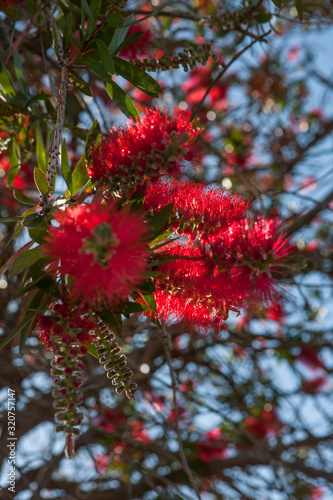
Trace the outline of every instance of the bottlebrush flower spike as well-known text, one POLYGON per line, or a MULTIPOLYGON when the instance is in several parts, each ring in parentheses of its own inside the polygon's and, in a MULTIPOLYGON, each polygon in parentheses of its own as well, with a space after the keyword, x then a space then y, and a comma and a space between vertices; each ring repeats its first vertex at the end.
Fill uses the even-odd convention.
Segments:
POLYGON ((115 305, 128 297, 136 286, 144 279, 143 274, 147 267, 147 246, 145 240, 147 229, 140 216, 125 209, 117 211, 114 204, 105 205, 98 201, 89 205, 79 206, 73 208, 69 207, 55 215, 55 220, 59 223, 59 227, 52 227, 43 245, 44 252, 56 261, 52 266, 61 274, 68 274, 74 278, 71 291, 73 302, 80 300, 82 305, 95 309, 99 309, 106 305, 115 305))
POLYGON ((164 175, 176 176, 180 174, 182 169, 182 160, 190 160, 194 157, 192 144, 200 130, 195 130, 190 122, 190 112, 180 112, 169 118, 166 112, 161 112, 157 109, 147 109, 146 114, 142 116, 141 121, 130 122, 126 130, 122 128, 111 130, 109 136, 104 136, 101 143, 92 153, 92 163, 89 168, 89 174, 92 179, 106 183, 115 189, 127 190, 131 187, 144 188, 148 180, 155 180, 164 175))
POLYGON ((54 399, 55 419, 58 423, 56 427, 56 432, 66 432, 66 455, 69 459, 74 452, 74 437, 79 435, 82 416, 78 409, 83 400, 83 396, 79 389, 83 382, 83 362, 79 359, 88 352, 87 347, 83 344, 92 342, 92 336, 88 333, 96 328, 94 323, 81 317, 79 309, 70 309, 61 303, 54 307, 52 316, 40 316, 36 327, 45 346, 52 352, 53 356, 51 363, 51 375, 53 379, 53 387, 52 394, 54 399))
POLYGON ((209 240, 209 248, 219 269, 232 268, 240 285, 248 286, 248 279, 251 283, 247 301, 256 303, 263 301, 270 305, 277 302, 280 296, 279 289, 279 284, 271 273, 279 274, 289 256, 294 250, 294 245, 288 243, 290 239, 281 230, 281 221, 277 218, 268 218, 258 217, 252 221, 248 219, 233 222, 226 231, 214 234, 209 240))
POLYGON ((223 322, 228 316, 229 310, 237 311, 244 306, 258 306, 260 302, 276 304, 280 297, 279 284, 271 272, 279 273, 292 248, 284 234, 279 234, 279 220, 258 217, 253 223, 246 219, 234 221, 224 229, 204 236, 193 241, 189 238, 171 243, 159 249, 159 253, 174 257, 172 261, 158 267, 162 274, 155 278, 156 293, 155 297, 159 313, 163 320, 183 320, 191 325, 196 324, 205 328, 221 329, 223 322))
POLYGON ((186 227, 191 226, 191 234, 194 236, 199 234, 203 237, 211 232, 224 229, 232 222, 244 218, 245 214, 249 207, 250 203, 245 201, 242 197, 236 194, 235 195, 227 194, 225 190, 218 187, 208 187, 203 183, 188 182, 187 180, 169 180, 161 179, 156 182, 148 184, 144 205, 146 210, 151 209, 158 211, 165 206, 173 202, 174 206, 173 214, 177 215, 177 219, 180 223, 178 231, 181 234, 186 227))

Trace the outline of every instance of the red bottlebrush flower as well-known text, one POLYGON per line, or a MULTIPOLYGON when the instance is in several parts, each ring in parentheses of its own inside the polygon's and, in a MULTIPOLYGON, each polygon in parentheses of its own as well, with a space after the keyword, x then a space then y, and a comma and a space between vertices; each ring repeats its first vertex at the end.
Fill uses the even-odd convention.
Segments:
POLYGON ((281 304, 273 304, 264 311, 264 314, 266 318, 277 322, 284 323, 285 321, 286 314, 281 304))
MULTIPOLYGON (((188 416, 184 407, 178 407, 178 418, 179 422, 184 421, 188 416)), ((169 423, 173 423, 175 422, 176 414, 174 409, 171 409, 168 415, 167 420, 169 423)))
POLYGON ((182 320, 191 326, 196 325, 204 329, 210 328, 217 331, 226 328, 224 324, 225 317, 216 310, 214 310, 213 306, 200 298, 196 300, 195 297, 191 298, 189 293, 183 297, 181 293, 176 291, 158 291, 159 287, 157 283, 157 292, 154 294, 158 312, 161 318, 165 322, 177 322, 182 320))
POLYGON ((104 428, 107 432, 118 432, 120 428, 126 424, 126 416, 122 413, 114 409, 106 407, 101 407, 102 414, 94 418, 93 423, 95 426, 104 428))
POLYGON ((158 182, 148 184, 146 196, 144 204, 145 209, 159 210, 168 204, 174 202, 174 208, 173 213, 177 215, 177 219, 183 223, 191 223, 191 232, 195 235, 199 233, 204 233, 205 235, 218 229, 224 229, 233 221, 242 219, 249 207, 250 202, 243 201, 242 196, 227 194, 225 190, 217 187, 206 187, 204 183, 199 184, 182 180, 178 181, 172 180, 159 180, 158 182))
POLYGON ((221 329, 230 309, 236 310, 246 305, 256 305, 260 302, 276 303, 279 298, 278 283, 271 274, 272 270, 277 272, 292 249, 284 235, 278 233, 278 224, 275 220, 258 218, 252 226, 247 219, 233 222, 225 228, 209 234, 205 234, 194 242, 189 239, 172 243, 160 248, 157 252, 176 259, 160 266, 162 274, 155 279, 156 289, 155 297, 159 313, 163 320, 178 321, 182 319, 191 325, 196 324, 205 328, 221 329))
POLYGON ((281 427, 281 425, 275 412, 270 410, 270 412, 263 410, 259 416, 250 416, 245 419, 245 428, 257 439, 263 439, 269 434, 276 435, 278 431, 281 427))
MULTIPOLYGON (((212 70, 211 66, 204 66, 198 67, 191 71, 188 77, 181 86, 186 95, 186 100, 189 104, 194 105, 201 102, 205 95, 208 87, 212 80, 211 76, 212 70)), ((223 83, 218 83, 210 90, 208 95, 210 99, 210 103, 213 109, 226 110, 228 106, 227 96, 228 86, 223 83)))
POLYGON ((261 216, 252 221, 246 219, 232 223, 223 233, 213 235, 209 240, 210 249, 214 259, 220 268, 232 267, 240 287, 249 285, 249 290, 246 294, 245 302, 252 302, 265 301, 269 304, 276 303, 279 297, 279 285, 276 279, 272 277, 272 272, 279 272, 289 254, 294 251, 294 246, 289 243, 290 238, 280 231, 281 223, 278 218, 265 219, 261 216))
POLYGON ((51 330, 55 325, 52 318, 48 316, 40 316, 37 321, 36 328, 39 332, 39 337, 46 347, 49 348, 53 345, 50 339, 51 335, 51 330))
POLYGON ((101 144, 92 153, 92 163, 89 169, 89 176, 95 180, 103 180, 109 182, 112 186, 127 189, 131 186, 141 188, 145 186, 148 180, 157 179, 164 175, 178 176, 182 168, 181 160, 188 160, 193 158, 192 143, 196 138, 198 133, 189 121, 190 113, 180 112, 169 119, 166 112, 162 113, 157 109, 148 109, 140 121, 131 122, 126 129, 112 130, 108 136, 103 137, 101 144))
POLYGON ((151 441, 146 430, 144 428, 142 422, 136 421, 133 425, 131 433, 132 437, 137 440, 143 442, 141 443, 146 444, 151 441))
POLYGON ((226 458, 228 454, 227 450, 228 442, 221 438, 222 432, 220 428, 214 428, 203 435, 202 441, 197 443, 196 449, 199 459, 204 462, 207 463, 211 462, 215 460, 222 460, 226 458))
POLYGON ((295 360, 300 362, 304 364, 305 366, 311 370, 316 370, 319 368, 321 369, 325 367, 324 363, 319 359, 318 354, 309 348, 305 347, 301 347, 301 353, 297 356, 295 356, 295 360))
POLYGON ((58 261, 57 268, 59 272, 68 274, 74 278, 72 289, 72 298, 74 302, 81 298, 82 304, 94 308, 99 308, 105 305, 117 304, 126 298, 143 279, 143 274, 147 267, 147 252, 144 240, 147 230, 140 216, 123 209, 117 212, 113 204, 107 205, 96 202, 89 205, 79 206, 58 212, 54 219, 61 225, 51 228, 50 235, 43 244, 45 253, 58 261))
POLYGON ((320 500, 324 497, 325 493, 324 489, 321 487, 319 487, 311 485, 310 488, 310 500, 320 500))
MULTIPOLYGON (((11 184, 12 187, 16 189, 35 189, 33 174, 33 170, 30 164, 26 162, 20 166, 20 169, 11 184)), ((6 177, 9 171, 10 167, 10 162, 9 157, 4 153, 0 153, 0 178, 6 177)), ((1 179, 1 185, 4 183, 1 179)))
POLYGON ((6 9, 11 7, 16 6, 24 2, 26 0, 0 0, 0 10, 6 9))
POLYGON ((110 458, 108 455, 104 455, 96 454, 95 456, 94 454, 94 459, 96 467, 97 472, 101 474, 105 474, 107 472, 109 464, 110 464, 110 458))

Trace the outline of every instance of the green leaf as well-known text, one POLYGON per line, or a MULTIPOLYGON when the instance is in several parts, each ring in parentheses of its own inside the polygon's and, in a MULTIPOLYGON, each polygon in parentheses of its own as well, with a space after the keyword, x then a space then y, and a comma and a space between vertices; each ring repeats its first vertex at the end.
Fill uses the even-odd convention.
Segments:
POLYGON ((99 316, 101 319, 111 327, 112 331, 114 331, 120 338, 122 335, 123 330, 123 326, 122 322, 121 315, 117 313, 113 313, 110 311, 108 311, 99 316))
POLYGON ((28 108, 36 101, 45 101, 49 99, 50 99, 51 95, 49 94, 44 93, 40 93, 40 94, 35 95, 26 103, 25 107, 28 108))
POLYGON ((72 180, 71 169, 69 163, 67 151, 67 148, 65 139, 63 139, 62 147, 61 152, 61 168, 63 177, 70 192, 72 191, 72 180))
POLYGON ((83 93, 91 97, 92 95, 92 93, 89 86, 80 76, 80 75, 71 68, 70 70, 70 74, 73 79, 73 84, 74 82, 75 87, 83 93))
POLYGON ((23 67, 18 51, 14 51, 13 58, 16 76, 19 84, 20 89, 22 93, 28 95, 28 90, 25 81, 25 79, 23 67))
POLYGON ((90 354, 94 357, 98 359, 99 358, 97 349, 96 348, 94 345, 86 343, 84 343, 84 345, 87 349, 89 353, 90 354))
POLYGON ((46 150, 44 144, 43 139, 40 128, 37 126, 35 130, 36 149, 37 163, 38 167, 41 171, 45 173, 47 169, 47 159, 46 150))
POLYGON ((0 223, 4 223, 11 222, 21 221, 22 220, 22 216, 14 216, 12 217, 8 217, 0 218, 0 223))
POLYGON ((282 1, 280 0, 272 0, 275 6, 279 8, 283 7, 282 6, 282 1))
POLYGON ((25 227, 32 228, 38 228, 47 229, 48 225, 45 219, 42 215, 34 213, 25 217, 22 223, 25 227))
POLYGON ((15 94, 15 88, 14 83, 12 79, 3 62, 0 62, 0 77, 1 85, 3 89, 5 94, 11 93, 15 94))
POLYGON ((174 231, 172 230, 168 230, 163 232, 152 241, 149 244, 150 247, 154 247, 154 250, 158 250, 157 249, 162 247, 171 242, 175 241, 181 237, 175 237, 167 240, 168 237, 174 233, 174 231))
POLYGON ((34 213, 38 207, 40 205, 35 205, 35 206, 28 209, 22 214, 20 218, 23 220, 26 216, 27 216, 34 213))
POLYGON ((134 302, 129 302, 122 308, 121 313, 121 314, 126 315, 143 312, 148 310, 149 308, 145 306, 142 304, 134 302))
MULTIPOLYGON (((26 340, 32 328, 35 319, 37 315, 43 312, 40 303, 44 295, 43 291, 36 290, 26 295, 26 296, 21 307, 19 321, 25 318, 30 318, 31 320, 29 326, 23 329, 20 334, 19 343, 20 348, 19 352, 21 353, 24 348, 26 340)), ((17 345, 16 337, 13 340, 13 346, 17 345)), ((15 337, 20 333, 18 331, 15 337)))
POLYGON ((136 118, 140 119, 140 115, 133 102, 130 98, 115 82, 111 81, 105 83, 105 87, 110 97, 114 102, 119 109, 129 118, 136 118))
POLYGON ((77 64, 81 64, 81 61, 94 71, 97 74, 102 78, 108 81, 111 81, 111 77, 105 69, 103 65, 103 64, 88 56, 84 56, 84 57, 78 59, 77 64))
POLYGON ((303 9, 304 5, 303 4, 303 0, 296 0, 295 2, 295 6, 297 10, 298 16, 301 22, 303 21, 303 9))
POLYGON ((141 31, 139 32, 133 33, 124 39, 124 41, 117 47, 113 53, 115 55, 119 53, 123 48, 132 43, 143 35, 146 32, 141 31))
POLYGON ((39 271, 39 276, 32 282, 20 289, 12 295, 12 298, 18 298, 35 289, 38 288, 42 290, 48 294, 52 294, 57 297, 60 294, 56 293, 57 287, 57 283, 53 280, 50 277, 46 272, 39 271))
POLYGON ((34 321, 37 315, 42 313, 43 309, 39 305, 42 298, 44 294, 41 292, 36 293, 32 294, 32 299, 29 304, 29 302, 31 295, 28 299, 28 305, 26 308, 23 304, 24 314, 19 321, 18 325, 17 325, 0 345, 0 350, 15 337, 23 328, 26 333, 25 338, 31 329, 34 321))
POLYGON ((20 154, 20 148, 18 143, 15 137, 13 137, 9 144, 11 145, 8 149, 8 154, 10 161, 10 166, 7 179, 7 186, 10 186, 14 180, 15 177, 19 171, 21 165, 20 154))
POLYGON ((107 73, 111 75, 115 73, 115 70, 113 60, 111 55, 109 52, 108 48, 105 43, 101 40, 100 39, 96 39, 95 41, 98 47, 98 49, 99 55, 105 69, 106 69, 107 73))
POLYGON ((152 238, 156 239, 155 238, 165 231, 166 227, 168 224, 169 219, 172 213, 174 207, 174 203, 170 203, 164 207, 149 220, 149 225, 151 229, 152 233, 152 238))
POLYGON ((158 93, 162 92, 161 88, 157 81, 155 80, 149 75, 144 71, 136 66, 118 57, 113 56, 113 60, 116 72, 116 73, 120 75, 145 93, 153 97, 158 97, 158 93))
POLYGON ((85 155, 88 159, 90 152, 90 150, 92 145, 101 135, 101 131, 100 126, 98 120, 95 119, 87 135, 85 149, 85 155))
POLYGON ((147 280, 144 284, 140 289, 141 294, 143 299, 150 309, 157 313, 157 307, 155 299, 153 293, 155 291, 154 286, 151 280, 147 280))
POLYGON ((18 274, 24 270, 29 267, 42 258, 41 250, 40 247, 35 247, 21 254, 14 262, 9 272, 9 276, 14 276, 18 274))
POLYGON ((34 178, 36 186, 39 191, 43 196, 47 196, 49 192, 50 189, 49 184, 45 175, 43 171, 36 167, 35 166, 34 173, 34 178))
POLYGON ((91 10, 87 1, 88 0, 81 0, 81 3, 85 11, 90 18, 91 18, 94 22, 95 18, 91 10))
POLYGON ((114 12, 107 17, 107 24, 111 27, 115 27, 115 28, 119 27, 123 25, 125 21, 124 17, 122 16, 118 13, 114 12))
POLYGON ((86 30, 85 23, 86 25, 85 13, 84 9, 81 8, 80 10, 81 14, 81 21, 80 25, 81 31, 85 39, 86 35, 86 30))
POLYGON ((34 201, 29 198, 19 191, 15 189, 14 188, 13 194, 15 199, 20 202, 27 205, 31 205, 35 206, 36 205, 36 201, 34 201))
POLYGON ((90 5, 91 11, 95 19, 97 18, 101 8, 101 0, 92 0, 90 5))
POLYGON ((271 14, 269 14, 264 11, 255 16, 255 17, 257 21, 258 22, 262 24, 270 21, 271 17, 272 17, 271 14))
POLYGON ((45 230, 36 228, 29 228, 29 234, 32 240, 39 244, 42 244, 44 240, 45 236, 49 235, 47 234, 49 233, 45 230))
MULTIPOLYGON (((108 48, 109 48, 111 54, 113 54, 118 46, 122 43, 126 36, 128 32, 130 25, 128 25, 124 27, 123 26, 116 28, 111 41, 108 48)), ((131 14, 128 19, 132 20, 134 16, 131 14)))
POLYGON ((10 334, 6 337, 0 345, 0 350, 4 347, 15 337, 17 333, 19 333, 22 329, 27 327, 27 325, 31 324, 32 320, 30 315, 29 317, 25 317, 17 326, 17 327, 12 330, 10 334))
POLYGON ((89 180, 89 177, 87 172, 85 169, 86 162, 86 158, 85 155, 83 155, 76 166, 73 172, 72 177, 72 195, 74 195, 78 192, 86 185, 89 180))

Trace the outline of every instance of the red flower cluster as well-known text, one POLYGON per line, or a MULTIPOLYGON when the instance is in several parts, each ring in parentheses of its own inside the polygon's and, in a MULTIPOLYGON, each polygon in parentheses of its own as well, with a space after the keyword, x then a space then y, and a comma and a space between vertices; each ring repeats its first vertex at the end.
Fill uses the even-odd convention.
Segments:
POLYGON ((200 234, 203 236, 216 231, 226 229, 231 222, 242 219, 245 215, 247 209, 249 208, 250 202, 246 202, 241 196, 228 194, 223 190, 217 187, 206 187, 204 183, 199 184, 182 180, 178 181, 172 180, 159 180, 158 182, 148 184, 144 205, 145 209, 152 209, 156 211, 171 203, 174 203, 173 215, 177 216, 176 227, 178 234, 188 234, 194 237, 200 234))
POLYGON ((313 371, 325 368, 324 364, 320 359, 317 353, 313 350, 307 347, 302 347, 299 355, 295 356, 295 360, 300 362, 306 366, 308 368, 313 371))
POLYGON ((105 182, 113 187, 125 190, 131 187, 144 188, 148 180, 153 180, 165 175, 178 176, 182 169, 182 160, 193 160, 192 142, 196 139, 198 132, 189 121, 190 117, 189 113, 179 112, 179 114, 169 118, 166 112, 162 113, 157 109, 148 109, 140 121, 132 122, 126 130, 122 128, 111 130, 109 135, 104 137, 99 147, 92 152, 92 163, 89 169, 89 174, 92 179, 105 182))
POLYGON ((282 425, 274 411, 267 411, 263 410, 259 416, 250 416, 245 419, 245 428, 257 439, 262 439, 266 438, 269 434, 276 435, 282 425))
MULTIPOLYGON (((7 183, 8 181, 8 175, 10 168, 10 161, 8 156, 4 153, 0 153, 0 188, 1 198, 0 207, 2 206, 7 209, 12 210, 17 209, 18 204, 8 189, 7 183)), ((11 184, 11 187, 21 190, 26 189, 35 189, 35 186, 33 176, 33 171, 30 165, 26 162, 21 165, 20 169, 14 178, 11 184)))
POLYGON ((329 386, 329 382, 325 375, 323 374, 315 377, 309 380, 304 380, 302 384, 302 389, 304 393, 310 394, 314 395, 320 392, 329 386))
MULTIPOLYGON (((40 316, 38 319, 37 328, 39 331, 40 338, 46 347, 51 349, 55 345, 68 345, 74 341, 79 345, 79 353, 83 355, 87 353, 87 349, 83 344, 92 342, 92 337, 88 332, 95 329, 95 323, 83 318, 79 315, 77 310, 73 310, 63 305, 59 304, 54 307, 54 316, 40 316)), ((57 347, 53 348, 53 352, 57 352, 57 347)), ((73 356, 77 356, 78 353, 72 353, 73 356)))
POLYGON ((205 433, 201 441, 197 443, 196 448, 197 454, 199 459, 204 462, 207 463, 211 462, 215 460, 222 460, 228 457, 228 453, 227 449, 228 445, 228 441, 224 439, 221 439, 222 432, 220 428, 217 427, 205 433))
POLYGON ((45 253, 57 261, 53 266, 62 274, 67 274, 75 278, 72 284, 71 297, 74 302, 81 299, 81 304, 91 308, 100 308, 104 305, 115 305, 124 300, 143 279, 143 274, 147 267, 147 256, 145 239, 147 230, 140 216, 123 209, 116 211, 114 204, 106 205, 99 202, 84 206, 70 207, 63 211, 59 211, 54 217, 60 226, 51 228, 43 246, 45 253))
POLYGON ((160 266, 161 276, 156 277, 156 292, 155 297, 159 313, 164 320, 184 320, 188 323, 208 328, 221 329, 230 309, 235 310, 244 306, 257 305, 261 302, 274 303, 280 298, 279 285, 272 273, 277 273, 293 248, 288 243, 289 239, 283 233, 279 234, 280 224, 277 219, 265 219, 258 217, 252 222, 247 219, 235 220, 225 228, 204 235, 195 239, 188 238, 168 244, 159 250, 164 256, 174 257, 172 261, 160 266))

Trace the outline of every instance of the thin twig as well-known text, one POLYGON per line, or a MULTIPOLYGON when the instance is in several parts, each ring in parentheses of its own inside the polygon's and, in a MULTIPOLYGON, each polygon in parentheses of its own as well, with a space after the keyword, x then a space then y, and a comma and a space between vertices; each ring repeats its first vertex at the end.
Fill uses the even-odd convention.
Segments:
POLYGON ((167 363, 170 371, 172 392, 173 392, 173 402, 175 418, 175 427, 178 441, 179 445, 179 454, 181 459, 182 465, 188 477, 189 481, 199 500, 202 500, 196 484, 191 470, 186 459, 184 452, 183 445, 180 432, 179 423, 179 418, 177 398, 177 393, 176 380, 174 370, 172 365, 171 354, 172 343, 170 335, 167 329, 164 326, 162 329, 162 337, 165 354, 167 363))
POLYGON ((49 151, 49 163, 45 174, 49 184, 49 190, 46 196, 42 196, 42 203, 43 212, 48 213, 52 206, 49 195, 52 185, 53 179, 57 169, 59 152, 61 141, 62 130, 64 125, 66 103, 68 79, 68 68, 67 66, 69 58, 69 54, 64 54, 62 40, 56 23, 52 14, 49 2, 45 7, 45 14, 50 24, 54 29, 56 34, 58 47, 58 61, 61 67, 61 76, 59 89, 59 93, 57 99, 58 104, 57 109, 56 123, 55 128, 54 135, 51 147, 49 151))
POLYGON ((317 203, 317 206, 308 212, 303 215, 297 217, 294 221, 289 227, 287 231, 287 235, 292 235, 299 230, 305 226, 311 223, 314 218, 322 211, 328 208, 329 203, 333 202, 333 190, 322 201, 317 203))
POLYGON ((222 63, 223 68, 209 85, 205 93, 205 94, 201 100, 196 106, 192 112, 190 121, 192 121, 198 113, 202 106, 206 98, 211 90, 223 76, 229 68, 239 57, 256 43, 259 41, 267 42, 264 37, 268 36, 271 32, 270 30, 261 35, 261 36, 254 39, 251 43, 247 45, 241 50, 234 55, 230 61, 226 64, 222 63))

